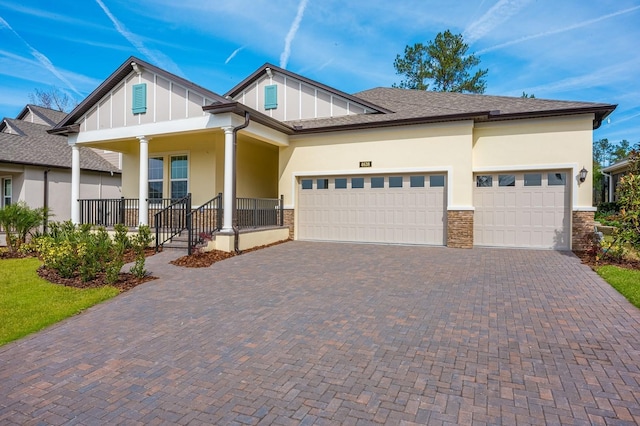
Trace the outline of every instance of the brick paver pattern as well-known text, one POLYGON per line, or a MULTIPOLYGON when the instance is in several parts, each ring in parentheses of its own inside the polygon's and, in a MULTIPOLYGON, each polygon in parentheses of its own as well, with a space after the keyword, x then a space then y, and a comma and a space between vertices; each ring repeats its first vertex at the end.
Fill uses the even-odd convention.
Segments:
POLYGON ((153 257, 147 265, 160 278, 41 332, 0 348, 0 424, 348 424, 640 424, 640 312, 570 253, 548 251, 444 248, 292 242, 225 260, 205 269, 186 269, 168 265, 169 251, 153 257))

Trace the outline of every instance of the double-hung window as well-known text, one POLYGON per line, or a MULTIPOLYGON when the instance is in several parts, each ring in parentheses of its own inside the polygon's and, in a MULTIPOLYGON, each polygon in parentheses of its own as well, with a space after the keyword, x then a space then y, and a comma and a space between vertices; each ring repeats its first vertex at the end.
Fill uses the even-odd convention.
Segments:
POLYGON ((10 178, 3 178, 2 181, 2 206, 0 207, 8 206, 12 204, 12 179, 10 178))
POLYGON ((171 178, 170 188, 171 198, 174 199, 181 198, 187 195, 188 191, 188 159, 186 155, 170 156, 170 180, 171 178))
POLYGON ((159 203, 164 198, 178 199, 186 196, 189 190, 188 187, 188 156, 186 154, 168 155, 149 157, 148 181, 149 189, 149 201, 152 203, 159 203))
POLYGON ((155 157, 149 158, 148 179, 149 191, 148 195, 150 203, 159 203, 163 197, 163 187, 164 165, 164 161, 163 157, 155 157))

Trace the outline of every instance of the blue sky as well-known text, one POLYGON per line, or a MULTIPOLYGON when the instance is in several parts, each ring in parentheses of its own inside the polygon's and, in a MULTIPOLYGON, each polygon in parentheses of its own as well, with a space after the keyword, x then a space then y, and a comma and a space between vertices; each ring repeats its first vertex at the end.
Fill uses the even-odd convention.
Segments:
POLYGON ((394 73, 393 61, 406 45, 432 40, 438 32, 449 29, 454 33, 462 33, 472 52, 480 55, 482 68, 489 68, 486 94, 520 96, 524 90, 540 98, 589 101, 619 104, 618 108, 594 135, 595 139, 640 141, 640 56, 638 48, 640 37, 640 0, 481 0, 214 0, 54 0, 25 0, 21 2, 0 0, 0 117, 15 117, 29 100, 29 93, 55 86, 81 101, 132 54, 218 93, 224 93, 263 64, 269 62, 349 93, 400 82, 401 78, 394 73))

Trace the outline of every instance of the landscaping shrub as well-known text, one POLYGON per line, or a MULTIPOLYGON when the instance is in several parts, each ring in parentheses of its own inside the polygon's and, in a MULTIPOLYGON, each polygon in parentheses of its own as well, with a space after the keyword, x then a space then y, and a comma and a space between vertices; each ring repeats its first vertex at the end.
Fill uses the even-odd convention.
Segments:
POLYGON ((51 225, 51 233, 34 238, 29 248, 36 252, 46 267, 56 270, 63 278, 72 278, 77 272, 83 281, 92 281, 99 273, 104 273, 107 283, 115 283, 124 264, 124 256, 126 251, 130 249, 134 250, 136 255, 135 265, 131 269, 131 273, 140 278, 146 276, 145 263, 145 249, 150 243, 152 239, 151 232, 148 226, 141 226, 137 234, 131 237, 127 237, 127 228, 123 225, 116 225, 113 239, 103 226, 95 229, 88 225, 75 226, 70 221, 59 224, 55 223, 51 225))
POLYGON ((42 208, 31 209, 25 202, 19 202, 0 208, 0 229, 5 230, 7 247, 9 252, 17 252, 26 241, 28 235, 35 229, 42 225, 48 213, 46 209, 42 208))
POLYGON ((639 146, 632 150, 628 158, 629 164, 629 172, 620 178, 617 190, 618 202, 620 212, 618 216, 619 224, 614 235, 616 243, 621 244, 628 244, 633 247, 636 251, 640 251, 640 143, 639 146))
POLYGON ((138 233, 130 238, 131 244, 136 256, 134 265, 130 270, 131 273, 138 278, 143 278, 147 272, 145 269, 145 250, 149 245, 153 239, 150 228, 147 226, 141 225, 138 230, 138 233))

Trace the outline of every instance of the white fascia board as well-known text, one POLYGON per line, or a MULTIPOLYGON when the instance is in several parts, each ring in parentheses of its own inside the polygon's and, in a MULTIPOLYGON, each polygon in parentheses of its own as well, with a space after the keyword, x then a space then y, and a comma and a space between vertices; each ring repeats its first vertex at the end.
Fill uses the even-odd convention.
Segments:
POLYGON ((285 134, 261 124, 251 121, 250 122, 249 126, 240 131, 247 134, 252 137, 265 142, 276 146, 280 146, 284 147, 289 146, 289 137, 285 134))
POLYGON ((75 136, 73 143, 71 141, 72 136, 69 137, 69 144, 95 142, 129 139, 133 139, 139 136, 151 137, 160 135, 184 133, 209 129, 213 129, 239 125, 238 120, 234 120, 234 113, 216 114, 218 115, 209 114, 205 116, 175 120, 108 129, 81 132, 75 136))

